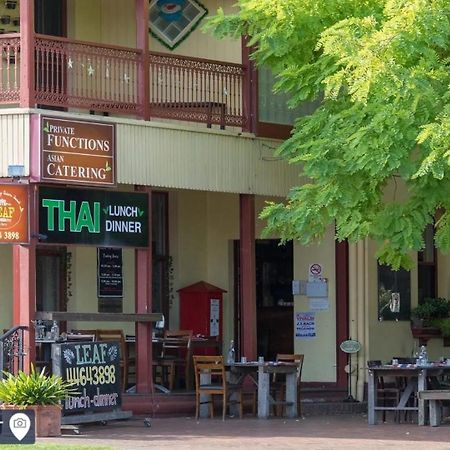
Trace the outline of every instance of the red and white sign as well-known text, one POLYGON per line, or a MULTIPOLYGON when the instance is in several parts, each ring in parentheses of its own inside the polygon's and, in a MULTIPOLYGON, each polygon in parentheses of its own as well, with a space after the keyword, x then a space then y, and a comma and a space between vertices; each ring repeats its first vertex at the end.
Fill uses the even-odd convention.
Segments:
POLYGON ((313 282, 318 281, 322 281, 323 269, 322 265, 319 263, 314 263, 309 265, 308 280, 308 281, 313 282))

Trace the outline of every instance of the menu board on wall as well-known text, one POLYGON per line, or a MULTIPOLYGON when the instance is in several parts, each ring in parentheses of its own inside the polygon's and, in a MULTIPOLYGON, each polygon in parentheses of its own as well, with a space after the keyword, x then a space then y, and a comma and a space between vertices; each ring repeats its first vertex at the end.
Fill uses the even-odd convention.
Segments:
POLYGON ((121 404, 120 348, 118 342, 89 342, 53 344, 52 349, 52 355, 53 373, 72 383, 77 393, 66 397, 62 403, 63 413, 74 412, 92 412, 118 408, 121 404))
POLYGON ((123 266, 122 249, 118 248, 97 248, 97 297, 123 297, 123 266))

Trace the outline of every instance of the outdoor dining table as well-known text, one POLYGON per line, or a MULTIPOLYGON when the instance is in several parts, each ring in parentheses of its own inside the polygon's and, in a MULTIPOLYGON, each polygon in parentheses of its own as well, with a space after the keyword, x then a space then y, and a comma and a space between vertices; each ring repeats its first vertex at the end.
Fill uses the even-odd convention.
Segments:
POLYGON ((267 419, 270 413, 270 405, 274 403, 274 399, 270 396, 270 384, 273 373, 281 374, 285 374, 286 392, 285 404, 287 417, 292 418, 297 417, 297 373, 298 367, 297 363, 268 361, 265 362, 251 361, 249 362, 237 362, 233 364, 228 364, 227 367, 230 372, 230 383, 240 383, 246 375, 250 375, 257 386, 258 396, 258 406, 257 410, 258 418, 267 419))
POLYGON ((389 411, 418 411, 418 425, 425 425, 427 420, 425 405, 425 400, 417 399, 417 405, 411 406, 407 404, 412 395, 415 396, 418 391, 422 391, 427 389, 427 379, 431 377, 438 377, 446 374, 450 374, 450 365, 442 363, 434 363, 420 366, 414 364, 382 365, 368 368, 368 421, 369 425, 376 425, 376 411, 384 410, 389 411), (399 377, 406 380, 406 385, 396 406, 377 406, 377 379, 380 377, 399 377))

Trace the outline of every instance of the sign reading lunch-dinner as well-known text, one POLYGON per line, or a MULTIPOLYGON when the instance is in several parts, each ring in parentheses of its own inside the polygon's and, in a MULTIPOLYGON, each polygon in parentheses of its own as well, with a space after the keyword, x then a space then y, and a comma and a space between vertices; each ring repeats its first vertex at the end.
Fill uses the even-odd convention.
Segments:
POLYGON ((56 181, 77 184, 110 186, 116 184, 115 161, 115 124, 110 124, 86 121, 68 120, 43 116, 41 120, 40 128, 41 132, 41 180, 56 181))
POLYGON ((118 408, 121 404, 120 347, 118 342, 87 342, 58 344, 53 354, 53 359, 56 373, 69 382, 73 383, 76 393, 67 397, 62 403, 64 412, 92 411, 118 408))
POLYGON ((29 242, 28 201, 28 186, 22 185, 6 185, 0 185, 0 243, 6 243, 13 244, 29 242))
POLYGON ((46 243, 92 245, 108 247, 120 247, 124 246, 137 247, 148 247, 148 224, 149 220, 148 197, 146 193, 105 191, 101 190, 66 189, 50 187, 41 187, 39 191, 39 233, 46 243))

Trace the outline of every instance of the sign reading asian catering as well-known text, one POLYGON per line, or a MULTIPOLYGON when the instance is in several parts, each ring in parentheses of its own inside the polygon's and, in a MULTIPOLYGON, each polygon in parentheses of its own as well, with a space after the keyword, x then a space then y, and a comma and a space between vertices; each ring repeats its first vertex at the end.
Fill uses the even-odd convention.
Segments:
POLYGON ((0 243, 7 243, 11 244, 20 243, 29 243, 29 238, 28 202, 28 186, 22 185, 6 185, 4 184, 0 186, 0 243))
POLYGON ((41 135, 41 180, 56 181, 75 184, 109 186, 116 184, 115 158, 115 125, 96 122, 61 119, 42 116, 40 125, 41 135))
POLYGON ((148 234, 149 224, 148 197, 146 193, 77 189, 68 189, 48 187, 41 187, 39 191, 39 234, 45 237, 45 243, 93 245, 108 247, 120 247, 124 246, 137 247, 148 247, 149 243, 148 234))

